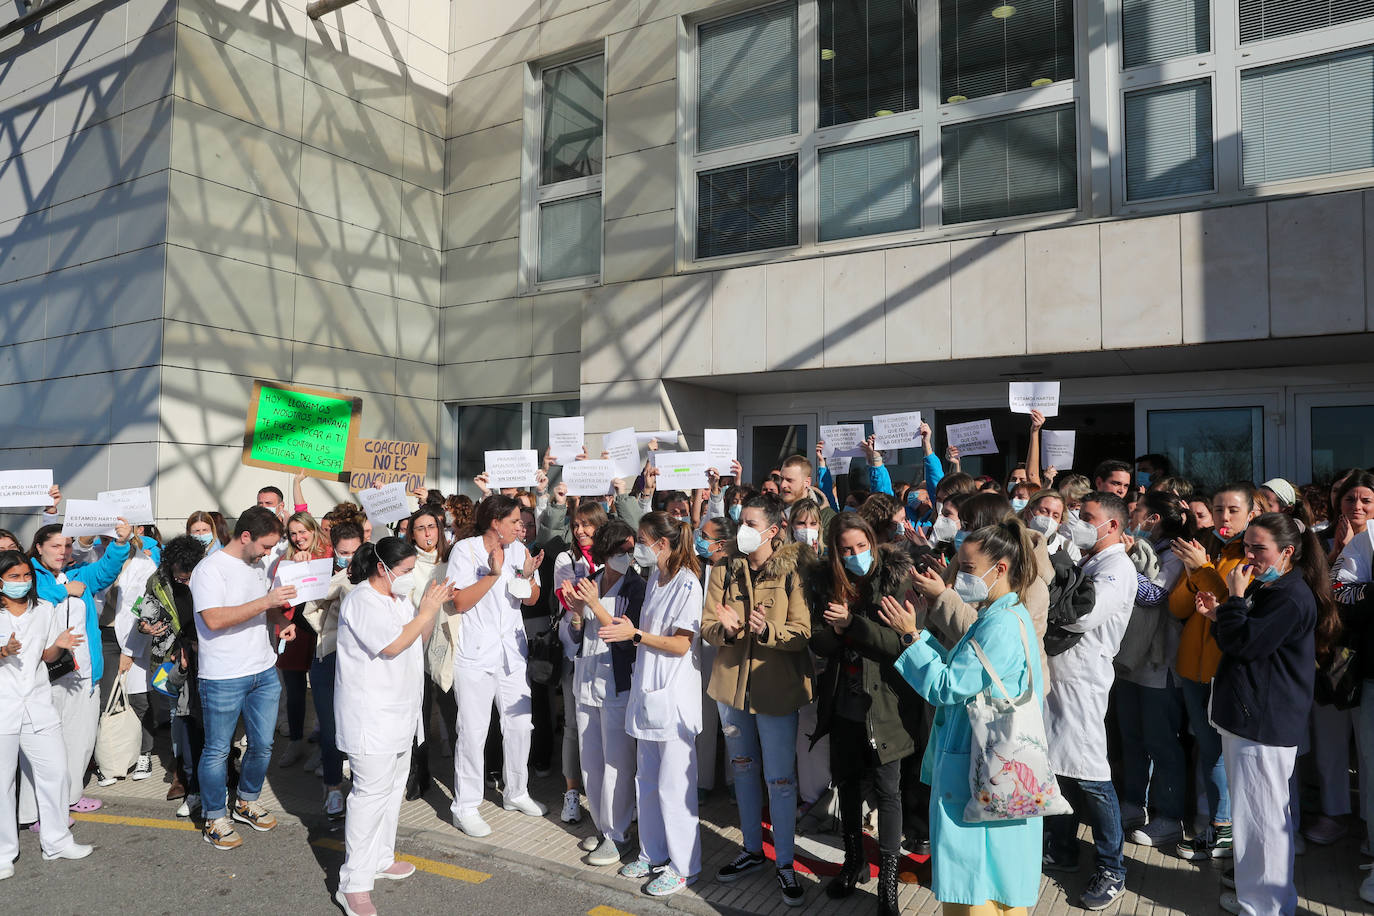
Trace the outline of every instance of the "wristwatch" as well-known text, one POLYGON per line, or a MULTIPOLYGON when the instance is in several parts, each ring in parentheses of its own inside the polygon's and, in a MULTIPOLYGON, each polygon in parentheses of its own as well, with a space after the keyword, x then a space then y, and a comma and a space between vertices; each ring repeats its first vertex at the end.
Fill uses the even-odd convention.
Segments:
POLYGON ((917 633, 912 632, 908 632, 900 634, 900 642, 905 647, 909 647, 915 643, 917 633))
POLYGON ((642 631, 636 630, 632 637, 632 643, 637 646, 641 644, 643 637, 642 631))

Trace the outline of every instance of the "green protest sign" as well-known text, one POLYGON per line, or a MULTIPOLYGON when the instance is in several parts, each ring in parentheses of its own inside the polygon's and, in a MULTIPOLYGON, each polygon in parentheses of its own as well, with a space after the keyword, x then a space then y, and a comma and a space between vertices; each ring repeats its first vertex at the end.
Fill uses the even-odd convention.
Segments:
POLYGON ((286 471, 303 470, 311 476, 326 479, 349 480, 347 466, 350 441, 355 438, 361 411, 361 399, 323 390, 259 380, 254 382, 245 428, 242 463, 249 466, 286 471))

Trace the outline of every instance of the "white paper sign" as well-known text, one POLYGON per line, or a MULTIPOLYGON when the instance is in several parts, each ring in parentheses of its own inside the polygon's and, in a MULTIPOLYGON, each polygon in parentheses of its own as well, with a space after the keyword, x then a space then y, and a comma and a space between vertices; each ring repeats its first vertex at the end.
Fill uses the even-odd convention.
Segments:
POLYGON ((556 460, 556 464, 565 465, 571 464, 582 451, 585 443, 584 434, 584 417, 549 418, 549 450, 556 460))
POLYGON ((989 454, 997 454, 998 450, 994 437, 990 420, 981 420, 967 423, 946 426, 947 443, 958 448, 961 456, 989 454))
POLYGON ((636 478, 640 470, 640 454, 634 428, 629 427, 606 434, 603 438, 603 450, 607 452, 615 470, 615 476, 630 479, 636 478))
POLYGON ((0 471, 0 506, 8 507, 53 506, 53 500, 48 496, 53 480, 53 473, 51 469, 0 471))
POLYGON ((365 489, 358 492, 359 501, 370 522, 374 525, 383 525, 392 523, 408 517, 411 513, 408 502, 405 481, 398 481, 382 487, 365 489))
POLYGON ((99 492, 96 500, 118 507, 120 515, 132 525, 155 524, 150 487, 137 487, 112 491, 99 492))
POLYGON ((673 446, 677 445, 679 441, 679 433, 676 431, 657 431, 655 432, 640 432, 636 433, 637 444, 641 445, 645 445, 653 439, 657 439, 660 446, 668 445, 673 446))
POLYGON ((596 460, 572 461, 563 467, 562 481, 567 487, 567 496, 600 497, 607 495, 610 491, 615 474, 614 464, 611 460, 594 459, 596 460))
POLYGON ((535 487, 539 463, 537 452, 532 449, 485 451, 485 464, 488 477, 488 486, 494 490, 505 487, 535 487))
POLYGON ((656 453, 655 464, 658 469, 657 488, 661 491, 672 489, 686 491, 708 487, 707 469, 712 466, 706 451, 688 452, 667 451, 656 453))
POLYGON ((321 601, 328 597, 334 562, 330 557, 304 562, 294 562, 284 561, 279 564, 276 571, 276 586, 295 586, 297 590, 294 603, 299 604, 312 601, 321 601))
POLYGON ((1076 438, 1076 432, 1072 430, 1056 431, 1041 429, 1041 468, 1055 467, 1057 471, 1064 471, 1073 467, 1076 438))
POLYGON ((734 429, 708 429, 704 429, 704 440, 703 449, 711 462, 710 466, 715 468, 723 476, 730 476, 732 463, 738 458, 738 431, 734 429))
POLYGON ((853 459, 847 456, 838 456, 827 459, 827 466, 835 477, 846 475, 850 472, 851 463, 853 459))
POLYGON ((1060 391, 1060 381, 1051 382, 1009 382, 1009 404, 1011 412, 1016 413, 1029 414, 1033 409, 1038 410, 1046 417, 1057 417, 1060 391))
POLYGON ((62 534, 69 537, 114 535, 120 512, 119 507, 96 500, 85 500, 71 499, 66 501, 62 534))
POLYGON ((921 443, 921 415, 919 411, 873 416, 873 423, 876 440, 876 447, 880 450, 887 450, 919 447, 921 443))
POLYGON ((832 425, 823 425, 819 427, 820 438, 824 441, 826 459, 836 457, 860 457, 864 454, 860 445, 865 439, 864 426, 857 424, 832 425))

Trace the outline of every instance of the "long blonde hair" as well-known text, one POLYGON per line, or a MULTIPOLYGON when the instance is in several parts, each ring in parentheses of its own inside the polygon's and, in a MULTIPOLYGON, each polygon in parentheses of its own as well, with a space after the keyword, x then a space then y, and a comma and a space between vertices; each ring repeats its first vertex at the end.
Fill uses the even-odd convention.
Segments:
MULTIPOLYGON (((290 523, 295 522, 300 523, 310 534, 310 543, 306 549, 312 557, 320 558, 328 555, 330 551, 328 543, 319 524, 309 512, 305 511, 294 512, 288 519, 286 527, 286 535, 289 543, 290 537, 290 523)), ((291 544, 292 551, 296 549, 294 544, 291 544)))

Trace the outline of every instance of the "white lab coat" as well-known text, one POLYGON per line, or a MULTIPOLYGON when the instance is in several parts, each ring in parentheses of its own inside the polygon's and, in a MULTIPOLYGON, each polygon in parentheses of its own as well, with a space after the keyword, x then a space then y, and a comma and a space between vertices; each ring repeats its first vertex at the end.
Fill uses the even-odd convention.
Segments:
POLYGON ((366 581, 349 592, 340 606, 337 636, 337 660, 335 698, 336 743, 339 750, 350 755, 398 754, 409 750, 413 741, 424 742, 421 709, 423 694, 423 648, 418 639, 392 659, 380 655, 381 651, 400 637, 403 627, 416 616, 416 608, 407 600, 382 595, 366 581))
POLYGON ((140 555, 132 558, 126 563, 115 583, 118 589, 119 604, 115 611, 113 622, 113 629, 122 654, 131 657, 133 662, 126 679, 126 689, 129 694, 146 694, 149 687, 150 648, 153 639, 138 628, 139 619, 134 612, 134 606, 143 596, 148 578, 156 572, 157 566, 148 556, 140 555))
MULTIPOLYGON (((522 667, 527 656, 527 639, 520 599, 510 595, 510 586, 517 572, 522 569, 528 555, 524 545, 516 541, 504 547, 504 561, 499 579, 474 606, 463 614, 454 654, 455 667, 487 670, 522 667)), ((457 589, 469 587, 488 574, 488 553, 481 535, 459 541, 450 554, 446 580, 457 589)), ((539 584, 537 571, 532 582, 539 584)))
POLYGON ((1085 634, 1081 640, 1063 653, 1049 657, 1049 672, 1055 689, 1046 696, 1044 714, 1051 765, 1056 774, 1086 781, 1110 781, 1105 722, 1109 692, 1115 676, 1113 661, 1130 618, 1138 590, 1136 571, 1122 544, 1115 544, 1084 560, 1083 569, 1095 588, 1095 603, 1092 611, 1065 629, 1085 634))
POLYGON ((642 741, 671 742, 684 733, 694 737, 702 728, 701 674, 698 649, 703 603, 702 589, 694 574, 685 567, 668 583, 659 582, 659 571, 655 568, 649 577, 638 629, 647 634, 672 637, 679 629, 693 633, 689 650, 684 656, 677 656, 640 646, 636 659, 626 714, 626 727, 629 734, 642 741))
POLYGON ((66 628, 53 605, 41 599, 18 618, 0 608, 0 645, 7 644, 12 634, 22 646, 20 654, 0 659, 0 735, 18 735, 26 720, 35 732, 60 727, 60 721, 42 654, 66 628))

